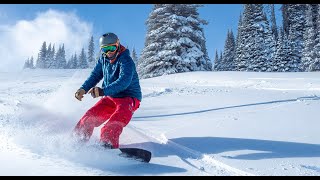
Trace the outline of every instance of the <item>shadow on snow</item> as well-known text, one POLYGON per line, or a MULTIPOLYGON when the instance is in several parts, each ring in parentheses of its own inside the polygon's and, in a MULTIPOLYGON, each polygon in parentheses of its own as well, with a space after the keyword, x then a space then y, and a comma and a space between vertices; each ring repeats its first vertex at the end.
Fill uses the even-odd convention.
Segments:
POLYGON ((303 158, 320 157, 320 145, 316 144, 301 143, 280 141, 265 140, 253 139, 233 138, 217 137, 182 137, 180 138, 170 139, 167 144, 149 143, 141 144, 138 146, 148 147, 154 151, 152 156, 157 156, 161 157, 173 155, 177 155, 183 158, 201 158, 202 154, 215 154, 227 152, 232 151, 251 150, 257 152, 246 152, 239 155, 231 156, 223 156, 226 158, 236 159, 251 160, 267 159, 278 158, 303 158))

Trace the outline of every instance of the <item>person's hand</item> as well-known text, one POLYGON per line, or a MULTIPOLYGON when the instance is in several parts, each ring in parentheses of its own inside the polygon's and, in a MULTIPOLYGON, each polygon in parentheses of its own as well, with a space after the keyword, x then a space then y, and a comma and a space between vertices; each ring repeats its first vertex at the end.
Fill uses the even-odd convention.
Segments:
POLYGON ((75 94, 75 98, 79 100, 80 102, 82 99, 84 94, 86 94, 85 90, 83 89, 78 89, 75 94))
POLYGON ((92 88, 87 92, 90 93, 93 98, 99 97, 100 96, 104 96, 104 94, 103 89, 102 89, 99 87, 94 87, 92 88))

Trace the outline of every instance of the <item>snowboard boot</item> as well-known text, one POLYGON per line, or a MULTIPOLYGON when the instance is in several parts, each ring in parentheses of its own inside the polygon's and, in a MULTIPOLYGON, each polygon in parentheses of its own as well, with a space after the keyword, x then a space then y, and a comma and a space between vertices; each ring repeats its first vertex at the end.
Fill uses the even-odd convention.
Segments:
POLYGON ((112 144, 105 142, 101 142, 101 146, 107 149, 115 149, 112 144))

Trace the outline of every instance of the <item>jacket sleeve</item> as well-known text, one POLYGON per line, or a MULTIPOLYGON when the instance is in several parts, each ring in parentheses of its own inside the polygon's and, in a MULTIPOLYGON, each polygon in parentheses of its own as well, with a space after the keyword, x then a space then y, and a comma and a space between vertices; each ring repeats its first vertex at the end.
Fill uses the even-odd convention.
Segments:
POLYGON ((100 59, 99 59, 95 66, 90 75, 80 88, 84 89, 87 93, 92 87, 96 86, 97 82, 98 84, 99 82, 103 77, 102 65, 100 59))
POLYGON ((126 59, 131 57, 127 57, 127 58, 125 58, 121 59, 120 63, 120 67, 119 78, 115 81, 113 82, 103 89, 104 93, 105 96, 112 95, 116 94, 126 89, 131 83, 133 76, 133 61, 128 59, 126 59))

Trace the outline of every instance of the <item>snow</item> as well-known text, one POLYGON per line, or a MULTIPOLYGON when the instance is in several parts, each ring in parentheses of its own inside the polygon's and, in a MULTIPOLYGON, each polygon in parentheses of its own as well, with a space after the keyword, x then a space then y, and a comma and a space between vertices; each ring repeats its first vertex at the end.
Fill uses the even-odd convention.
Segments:
MULTIPOLYGON (((90 70, 30 70, 26 69, 18 73, 0 72, 0 162, 0 175, 146 175, 165 176, 169 175, 204 176, 220 175, 224 176, 237 175, 295 175, 320 176, 320 137, 318 113, 320 106, 320 72, 273 73, 243 72, 191 72, 167 75, 140 80, 143 93, 143 99, 131 122, 124 130, 120 140, 121 146, 141 147, 151 151, 154 155, 148 164, 119 157, 116 150, 105 151, 75 144, 69 137, 74 126, 81 117, 97 100, 87 94, 81 102, 74 99, 74 93, 89 75, 90 70)), ((99 136, 99 126, 94 132, 89 144, 95 143, 99 136)))

